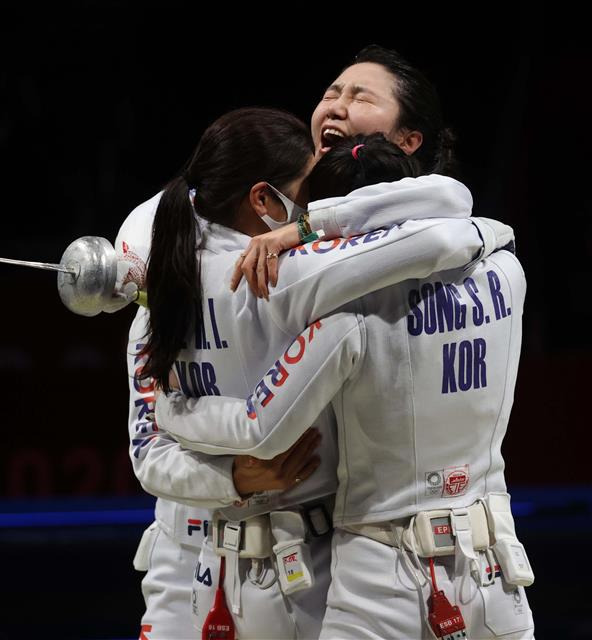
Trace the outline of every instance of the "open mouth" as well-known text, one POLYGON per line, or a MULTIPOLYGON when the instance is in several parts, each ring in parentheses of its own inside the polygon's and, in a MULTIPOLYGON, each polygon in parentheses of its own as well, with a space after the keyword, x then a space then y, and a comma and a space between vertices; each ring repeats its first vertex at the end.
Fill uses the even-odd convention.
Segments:
POLYGON ((321 151, 324 152, 328 151, 336 142, 336 141, 345 137, 343 133, 336 129, 328 127, 322 131, 321 138, 321 151))

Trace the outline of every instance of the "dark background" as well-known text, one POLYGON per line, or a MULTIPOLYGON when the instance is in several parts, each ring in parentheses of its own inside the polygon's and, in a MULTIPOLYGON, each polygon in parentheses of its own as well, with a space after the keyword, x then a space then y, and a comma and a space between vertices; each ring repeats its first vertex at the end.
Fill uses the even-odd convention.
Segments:
MULTIPOLYGON (((374 42, 399 50, 436 82, 447 118, 457 132, 465 182, 473 192, 476 213, 512 224, 528 282, 523 351, 513 412, 504 448, 509 486, 519 507, 517 525, 531 555, 538 581, 529 591, 539 637, 588 637, 583 595, 585 554, 570 559, 570 549, 590 539, 592 502, 588 402, 591 312, 589 263, 592 253, 589 180, 590 106, 587 87, 592 61, 583 18, 564 8, 546 12, 523 4, 434 11, 393 6, 284 5, 210 8, 191 3, 167 3, 155 8, 139 4, 85 1, 39 8, 3 6, 0 27, 0 257, 57 262, 69 242, 82 235, 101 235, 113 241, 121 222, 133 207, 155 194, 185 161, 205 127, 224 111, 247 104, 284 107, 307 121, 326 86, 362 46, 374 42)), ((137 635, 142 606, 138 579, 130 560, 152 507, 133 476, 127 454, 127 384, 124 355, 127 329, 136 309, 86 319, 69 313, 58 300, 54 274, 1 265, 0 380, 4 442, 0 455, 0 556, 4 568, 0 599, 0 638, 122 638, 137 635), (85 526, 69 513, 120 513, 85 526)))

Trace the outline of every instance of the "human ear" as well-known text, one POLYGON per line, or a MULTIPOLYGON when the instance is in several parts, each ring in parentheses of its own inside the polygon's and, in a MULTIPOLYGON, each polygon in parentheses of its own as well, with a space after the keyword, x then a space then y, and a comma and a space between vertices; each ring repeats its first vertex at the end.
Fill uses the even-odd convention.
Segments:
POLYGON ((249 194, 249 201, 252 208, 259 217, 269 214, 269 204, 271 199, 269 194, 268 187, 266 182, 258 182, 251 187, 249 194))
POLYGON ((423 134, 419 131, 415 130, 411 131, 403 130, 397 133, 395 140, 395 142, 404 153, 411 156, 421 145, 423 141, 423 134))

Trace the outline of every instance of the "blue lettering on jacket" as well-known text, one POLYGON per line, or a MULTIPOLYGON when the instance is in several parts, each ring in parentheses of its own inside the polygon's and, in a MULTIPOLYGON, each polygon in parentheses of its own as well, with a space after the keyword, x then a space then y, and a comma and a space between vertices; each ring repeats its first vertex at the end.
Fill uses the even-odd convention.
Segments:
POLYGON ((329 240, 319 240, 292 248, 288 254, 289 257, 293 257, 298 254, 301 255, 311 255, 311 253, 322 254, 328 253, 336 249, 343 250, 360 247, 360 243, 364 244, 378 240, 387 237, 392 229, 399 228, 396 224, 386 229, 380 229, 363 234, 346 238, 336 238, 329 240))
POLYGON ((495 315, 497 320, 511 314, 511 308, 506 308, 504 298, 501 289, 501 284, 498 276, 496 272, 490 269, 487 273, 492 301, 494 306, 495 315))
POLYGON ((154 396, 147 398, 139 398, 134 401, 134 405, 139 409, 136 417, 140 420, 144 418, 149 414, 154 413, 154 396))
POLYGON ((199 350, 203 350, 210 349, 210 342, 206 340, 205 324, 202 316, 201 322, 196 323, 195 332, 195 348, 199 350))
POLYGON ((255 393, 256 397, 260 400, 261 405, 264 407, 269 403, 274 396, 273 392, 269 388, 264 381, 260 381, 255 389, 255 393))
POLYGON ((220 338, 220 335, 216 321, 216 318, 214 304, 214 299, 208 297, 208 306, 210 314, 210 319, 215 340, 216 347, 219 349, 224 348, 228 348, 228 342, 220 338))
POLYGON ((366 244, 377 240, 381 238, 381 237, 385 237, 384 230, 381 230, 377 231, 373 231, 363 236, 363 243, 366 244))
POLYGON ((477 338, 472 341, 464 340, 459 343, 443 344, 443 362, 442 393, 444 394, 483 388, 487 386, 486 355, 486 341, 482 338, 477 338))
POLYGON ((455 330, 458 330, 466 328, 467 306, 462 300, 462 296, 454 284, 445 284, 446 288, 451 292, 454 298, 454 326, 455 330))
POLYGON ((198 397, 206 395, 221 395, 216 383, 216 377, 215 370, 212 364, 208 362, 188 362, 181 360, 175 361, 175 368, 181 389, 184 395, 191 397, 198 397))
POLYGON ((484 320, 484 309, 482 304, 477 295, 478 291, 478 288, 475 282, 472 278, 469 277, 465 279, 464 284, 465 289, 473 301, 475 305, 473 309, 473 324, 476 326, 480 326, 484 320))
POLYGON ((456 343, 443 344, 443 374, 442 393, 455 392, 457 391, 455 372, 454 365, 456 353, 456 343))
POLYGON ((426 334, 430 335, 436 332, 437 326, 437 319, 434 295, 434 286, 430 283, 425 283, 421 288, 421 293, 424 304, 424 330, 426 334))
MULTIPOLYGON (((321 254, 327 253, 337 248, 343 239, 337 238, 330 240, 318 240, 312 243, 312 250, 314 253, 321 254), (321 245, 325 245, 329 242, 330 246, 325 246, 321 247, 321 245)), ((350 240, 346 240, 344 242, 346 243, 350 240)))
POLYGON ((208 298, 207 303, 202 310, 200 321, 196 323, 195 334, 195 348, 199 350, 207 350, 211 349, 211 344, 206 337, 206 324, 210 325, 213 335, 215 348, 220 349, 227 349, 229 342, 221 337, 216 318, 215 301, 213 298, 208 298))
POLYGON ((283 385, 289 376, 289 374, 286 369, 279 360, 277 360, 274 367, 268 371, 268 376, 271 376, 271 381, 274 386, 278 387, 283 385))
POLYGON ((422 285, 420 290, 411 288, 408 295, 409 313, 407 317, 407 327, 410 335, 417 336, 424 332, 430 336, 437 331, 442 333, 466 328, 467 308, 459 291, 454 284, 438 282, 433 283, 427 282, 422 285))
POLYGON ((421 334, 423 329, 423 315, 419 307, 419 303, 421 299, 418 289, 412 289, 409 291, 408 302, 411 313, 407 317, 407 327, 410 335, 417 336, 421 334))
POLYGON ((361 238, 358 236, 353 236, 349 238, 348 238, 343 242, 339 248, 343 250, 351 246, 358 246, 358 240, 361 238))
POLYGON ((289 253, 289 257, 293 257, 297 252, 301 255, 309 255, 307 249, 305 247, 309 245, 298 245, 298 246, 291 249, 289 253))
POLYGON ((256 419, 257 413, 255 402, 257 402, 263 407, 267 406, 273 399, 275 395, 266 381, 267 377, 274 387, 281 387, 289 376, 289 366, 296 366, 302 359, 308 346, 314 339, 316 334, 323 326, 321 321, 317 321, 313 323, 298 336, 294 340, 286 350, 282 357, 283 362, 277 359, 274 367, 267 372, 266 379, 262 380, 256 385, 254 393, 249 396, 246 400, 246 406, 247 414, 250 419, 256 419))
POLYGON ((454 328, 454 296, 442 282, 435 282, 435 291, 437 314, 439 332, 448 331, 452 331, 454 328))
POLYGON ((140 354, 145 347, 144 343, 136 343, 135 348, 134 364, 135 366, 133 383, 135 391, 140 395, 134 399, 134 406, 137 408, 135 430, 136 437, 132 438, 131 442, 133 449, 133 454, 135 458, 139 459, 141 454, 146 450, 145 447, 151 442, 158 432, 158 428, 154 420, 155 399, 154 392, 154 380, 150 378, 144 379, 141 377, 147 356, 140 354))

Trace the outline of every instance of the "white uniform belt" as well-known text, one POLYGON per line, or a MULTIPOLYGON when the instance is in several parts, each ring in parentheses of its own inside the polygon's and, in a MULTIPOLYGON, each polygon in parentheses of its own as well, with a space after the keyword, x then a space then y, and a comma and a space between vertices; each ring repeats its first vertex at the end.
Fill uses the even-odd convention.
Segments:
MULTIPOLYGON (((272 556, 273 542, 271 532, 270 514, 266 513, 254 516, 245 520, 228 521, 222 513, 218 511, 213 516, 212 534, 214 550, 219 555, 226 555, 226 550, 236 546, 235 551, 243 558, 263 558, 272 556)), ((331 516, 334 505, 334 496, 332 495, 279 511, 289 511, 298 512, 303 529, 307 536, 319 537, 333 531, 331 516)))
POLYGON ((399 540, 403 541, 403 546, 410 551, 415 550, 420 557, 430 557, 450 555, 455 555, 455 524, 462 519, 466 519, 471 531, 473 550, 478 551, 487 549, 493 544, 485 508, 482 502, 478 502, 465 509, 449 509, 425 511, 418 513, 412 517, 391 521, 375 523, 343 526, 345 530, 364 536, 393 547, 399 547, 399 540))

